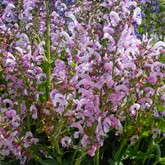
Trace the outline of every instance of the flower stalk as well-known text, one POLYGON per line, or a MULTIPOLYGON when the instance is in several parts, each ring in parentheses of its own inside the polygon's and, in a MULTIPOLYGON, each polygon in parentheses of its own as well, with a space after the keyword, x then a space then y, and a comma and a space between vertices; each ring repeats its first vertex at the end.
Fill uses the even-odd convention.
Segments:
POLYGON ((100 156, 99 152, 100 148, 98 148, 95 154, 94 159, 94 163, 95 165, 99 165, 100 164, 99 161, 100 156))
POLYGON ((51 79, 50 81, 51 69, 51 62, 50 47, 50 22, 51 24, 50 19, 49 7, 49 3, 50 2, 46 1, 46 20, 47 18, 46 23, 46 55, 47 59, 46 64, 46 72, 47 78, 46 93, 46 99, 48 100, 50 88, 51 79))

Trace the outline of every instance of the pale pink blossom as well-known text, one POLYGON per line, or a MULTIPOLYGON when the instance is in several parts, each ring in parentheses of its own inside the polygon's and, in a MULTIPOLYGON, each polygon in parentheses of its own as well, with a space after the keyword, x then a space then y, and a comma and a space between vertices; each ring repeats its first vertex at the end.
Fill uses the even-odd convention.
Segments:
POLYGON ((65 148, 69 146, 71 142, 71 138, 67 136, 66 136, 62 138, 61 141, 62 147, 63 147, 65 148))
POLYGON ((94 156, 97 149, 97 146, 93 145, 91 149, 89 151, 88 149, 88 153, 87 151, 88 155, 90 155, 92 158, 94 156))
POLYGON ((138 7, 136 7, 133 14, 133 21, 134 21, 139 25, 140 25, 142 21, 141 14, 141 9, 138 7))
POLYGON ((111 11, 110 14, 110 19, 113 26, 117 26, 120 20, 120 18, 117 12, 113 11, 111 11))

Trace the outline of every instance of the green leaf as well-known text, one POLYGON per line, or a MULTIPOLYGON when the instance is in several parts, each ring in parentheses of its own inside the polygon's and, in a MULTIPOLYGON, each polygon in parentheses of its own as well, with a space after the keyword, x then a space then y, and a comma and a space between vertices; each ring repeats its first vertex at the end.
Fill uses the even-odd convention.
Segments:
POLYGON ((128 152, 127 153, 127 158, 133 159, 142 160, 145 158, 151 158, 155 156, 155 155, 150 153, 138 151, 139 152, 135 151, 130 151, 128 152))
POLYGON ((60 165, 60 163, 59 163, 54 159, 50 159, 46 160, 39 160, 39 163, 42 165, 60 165))
POLYGON ((142 134, 142 136, 146 137, 147 136, 150 134, 150 131, 144 131, 142 134))
POLYGON ((18 165, 20 163, 17 161, 4 161, 6 162, 0 161, 0 165, 18 165))
POLYGON ((163 163, 164 165, 165 161, 165 157, 161 158, 160 159, 160 163, 162 164, 163 163))
POLYGON ((164 110, 164 105, 160 104, 159 103, 158 110, 159 112, 163 112, 164 110))
POLYGON ((74 67, 76 66, 76 63, 73 59, 71 66, 74 67))
POLYGON ((109 165, 123 165, 123 163, 121 162, 114 162, 114 160, 113 159, 109 159, 108 161, 109 165))
POLYGON ((109 165, 115 165, 115 164, 113 160, 114 159, 109 159, 108 161, 109 165))

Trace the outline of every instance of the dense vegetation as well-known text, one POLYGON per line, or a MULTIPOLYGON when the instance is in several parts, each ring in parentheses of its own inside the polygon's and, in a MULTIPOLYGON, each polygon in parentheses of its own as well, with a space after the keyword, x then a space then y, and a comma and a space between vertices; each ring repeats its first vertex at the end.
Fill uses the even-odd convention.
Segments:
POLYGON ((83 0, 79 1, 69 0, 2 0, 0 10, 0 165, 36 164, 40 165, 77 165, 81 164, 96 165, 128 165, 151 165, 165 164, 165 56, 164 28, 165 18, 165 0, 83 0))

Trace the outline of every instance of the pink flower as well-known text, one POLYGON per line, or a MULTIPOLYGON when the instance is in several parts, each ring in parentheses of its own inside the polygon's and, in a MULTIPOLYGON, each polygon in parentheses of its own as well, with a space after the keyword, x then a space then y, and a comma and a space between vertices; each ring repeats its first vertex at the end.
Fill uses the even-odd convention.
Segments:
POLYGON ((31 7, 27 7, 29 8, 26 8, 23 12, 19 14, 18 18, 22 21, 24 22, 31 21, 32 20, 32 16, 31 11, 33 8, 31 7))
POLYGON ((121 104, 120 103, 123 98, 125 94, 124 94, 121 92, 114 92, 116 93, 111 93, 108 98, 108 101, 110 101, 115 105, 121 104))
POLYGON ((4 84, 0 84, 0 89, 6 89, 6 86, 4 84))
POLYGON ((3 103, 8 104, 9 107, 8 108, 12 108, 14 105, 13 101, 9 99, 5 99, 4 98, 3 103), (10 105, 11 106, 9 106, 9 105, 10 105))
POLYGON ((57 93, 58 93, 60 92, 56 89, 53 89, 50 93, 50 99, 53 99, 57 93))
POLYGON ((114 3, 113 2, 109 0, 107 1, 108 0, 104 0, 101 4, 101 6, 105 7, 110 6, 114 3))
POLYGON ((119 24, 120 18, 117 12, 113 11, 111 11, 110 14, 110 19, 113 26, 117 26, 118 22, 119 24))
POLYGON ((20 39, 16 42, 16 46, 21 47, 27 47, 27 45, 29 42, 30 41, 28 36, 26 35, 28 34, 22 33, 20 34, 19 32, 16 37, 20 39))
POLYGON ((140 104, 134 103, 136 104, 131 105, 131 107, 129 109, 132 116, 136 116, 137 114, 137 112, 140 108, 140 104))
POLYGON ((15 131, 11 133, 11 134, 7 139, 8 146, 9 144, 11 148, 12 146, 13 148, 12 144, 14 141, 14 137, 16 137, 18 133, 18 131, 15 131))
POLYGON ((72 12, 65 12, 65 16, 71 18, 73 21, 75 25, 75 27, 78 23, 75 17, 72 12))
POLYGON ((141 15, 141 9, 138 7, 136 7, 133 14, 133 21, 134 21, 139 25, 140 25, 142 20, 141 15))
POLYGON ((103 27, 103 32, 106 33, 110 34, 111 35, 115 33, 114 29, 110 27, 106 26, 103 27))
POLYGON ((148 76, 147 81, 151 83, 156 84, 157 80, 157 78, 155 74, 153 73, 151 73, 149 77, 148 76))
POLYGON ((82 81, 81 79, 77 85, 77 87, 78 89, 80 85, 83 85, 85 89, 87 89, 91 87, 94 87, 94 82, 90 80, 86 79, 82 79, 82 81))
POLYGON ((63 146, 64 148, 69 146, 71 142, 71 141, 70 137, 66 136, 65 137, 61 139, 62 148, 63 146))
POLYGON ((30 132, 26 132, 26 134, 23 141, 24 141, 24 147, 26 148, 30 146, 30 142, 29 142, 28 138, 31 138, 32 137, 32 133, 30 132))
POLYGON ((134 71, 135 69, 136 71, 136 66, 133 62, 129 62, 125 64, 123 64, 123 68, 126 69, 124 68, 129 69, 130 69, 134 71))
POLYGON ((66 67, 65 62, 64 62, 61 60, 57 59, 55 62, 55 67, 53 71, 52 76, 57 78, 61 81, 58 82, 60 83, 66 79, 66 67))
POLYGON ((135 135, 131 137, 130 140, 132 145, 136 143, 138 141, 139 137, 138 135, 135 135))
POLYGON ((151 87, 145 87, 144 89, 146 92, 146 97, 150 97, 154 95, 155 92, 153 88, 151 87))
POLYGON ((87 154, 88 152, 88 156, 89 154, 92 158, 94 156, 97 149, 97 146, 95 145, 94 144, 90 150, 88 150, 87 154))
POLYGON ((85 133, 82 139, 81 138, 81 143, 83 147, 86 147, 89 141, 89 138, 85 133))
POLYGON ((152 132, 153 136, 152 137, 153 139, 157 138, 158 134, 159 136, 161 131, 159 130, 161 129, 155 128, 153 128, 151 132, 152 132))
POLYGON ((31 113, 32 111, 32 118, 35 119, 37 118, 37 109, 35 105, 31 105, 30 110, 31 113))
POLYGON ((16 115, 16 111, 14 110, 10 110, 6 112, 5 115, 10 118, 17 116, 16 115))
POLYGON ((39 84, 42 84, 44 79, 46 79, 46 74, 44 73, 40 73, 36 75, 37 82, 35 83, 39 84))
POLYGON ((125 85, 117 85, 115 88, 116 93, 123 92, 127 94, 129 94, 129 88, 125 85))
POLYGON ((75 122, 77 123, 72 123, 70 127, 73 128, 77 128, 79 130, 74 133, 74 138, 78 138, 79 136, 79 134, 83 134, 84 133, 84 129, 83 128, 80 124, 81 123, 75 122))
POLYGON ((153 102, 151 98, 146 98, 148 97, 144 98, 146 97, 142 98, 141 97, 138 101, 140 105, 143 110, 146 108, 148 109, 152 104, 153 102))
POLYGON ((30 140, 30 144, 35 144, 40 141, 39 140, 38 138, 31 138, 30 140))
POLYGON ((8 22, 10 22, 14 21, 15 23, 15 18, 13 13, 13 9, 15 9, 15 6, 13 4, 9 3, 6 7, 2 16, 2 20, 4 20, 8 22))
POLYGON ((155 50, 159 48, 160 47, 165 47, 165 42, 161 41, 159 41, 153 46, 152 50, 155 50))
POLYGON ((66 103, 65 99, 63 95, 59 93, 57 93, 53 99, 53 105, 56 106, 58 102, 59 103, 62 105, 65 105, 66 103))
POLYGON ((60 33, 60 36, 65 38, 66 43, 71 43, 72 41, 72 40, 68 33, 64 31, 60 33))
POLYGON ((26 133, 24 139, 28 139, 26 138, 31 137, 33 136, 31 132, 29 131, 27 132, 26 133))
POLYGON ((119 119, 118 118, 118 123, 115 127, 117 131, 116 134, 116 135, 124 133, 123 132, 123 127, 119 119))
POLYGON ((113 115, 111 115, 108 117, 110 121, 109 125, 110 123, 110 126, 114 127, 117 126, 118 122, 118 118, 117 120, 113 115))
POLYGON ((165 102, 165 93, 163 93, 161 97, 161 100, 165 102))
POLYGON ((20 122, 20 117, 18 116, 13 116, 12 121, 11 123, 12 127, 18 127, 20 125, 19 120, 20 122))

